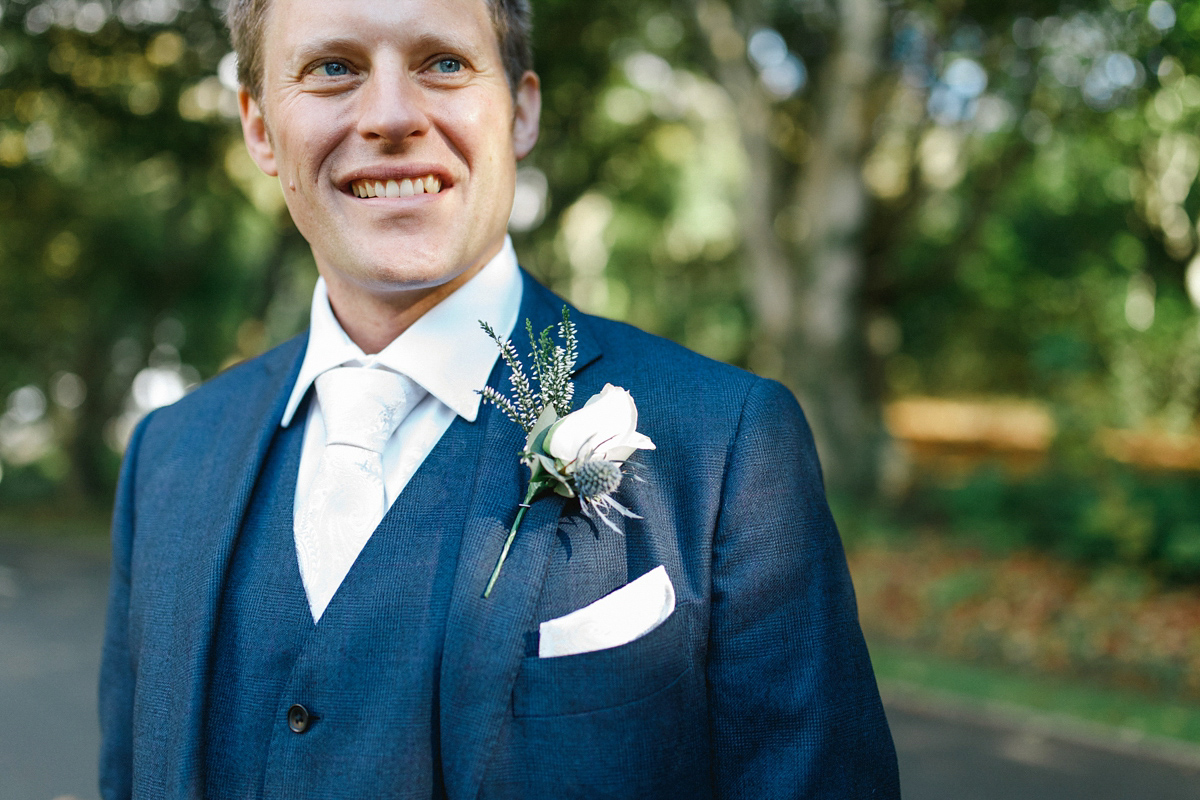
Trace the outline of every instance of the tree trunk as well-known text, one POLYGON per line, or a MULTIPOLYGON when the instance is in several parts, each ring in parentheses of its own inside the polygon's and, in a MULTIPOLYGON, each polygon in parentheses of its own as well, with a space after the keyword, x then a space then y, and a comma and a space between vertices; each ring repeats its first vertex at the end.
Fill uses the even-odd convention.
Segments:
MULTIPOLYGON (((780 159, 768 138, 774 101, 766 93, 746 59, 744 44, 728 6, 715 0, 701 0, 693 5, 696 16, 714 58, 716 79, 733 100, 736 108, 741 142, 746 158, 745 189, 738 207, 739 223, 745 244, 744 257, 746 261, 745 288, 754 314, 758 340, 752 358, 752 366, 760 373, 777 378, 783 378, 782 343, 787 340, 794 316, 795 275, 790 255, 776 234, 774 222, 780 199, 786 193, 781 186, 780 159)), ((749 3, 740 9, 744 17, 757 15, 756 3, 749 3)))
POLYGON ((877 75, 887 12, 882 0, 838 0, 837 37, 832 51, 821 73, 807 161, 795 188, 796 228, 805 232, 798 245, 795 313, 783 348, 784 381, 797 393, 812 425, 830 484, 856 493, 874 490, 880 426, 878 412, 867 396, 860 302, 864 272, 863 233, 868 215, 868 198, 860 173, 868 142, 867 94, 877 75))
POLYGON ((750 363, 758 373, 781 379, 798 395, 812 425, 829 483, 836 488, 865 493, 874 489, 880 425, 878 412, 868 397, 860 309, 865 266, 863 234, 867 221, 867 196, 860 174, 868 143, 867 94, 877 74, 887 14, 883 0, 836 0, 837 23, 833 49, 821 67, 812 120, 808 120, 809 156, 794 186, 783 186, 787 171, 767 135, 774 106, 745 57, 743 36, 765 13, 755 2, 740 5, 742 32, 727 5, 719 0, 697 0, 692 7, 713 57, 715 77, 735 101, 748 170, 740 211, 745 247, 747 294, 755 318, 757 338, 750 363), (774 222, 779 207, 791 197, 795 216, 790 227, 800 234, 793 253, 776 235, 774 222))

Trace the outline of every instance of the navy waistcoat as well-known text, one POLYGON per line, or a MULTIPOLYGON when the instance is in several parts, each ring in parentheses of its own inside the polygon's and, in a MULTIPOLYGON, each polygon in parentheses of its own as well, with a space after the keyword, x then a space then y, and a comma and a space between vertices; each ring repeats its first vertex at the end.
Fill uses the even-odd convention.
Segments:
MULTIPOLYGON (((304 425, 294 425, 276 432, 258 479, 224 582, 213 647, 203 739, 207 798, 343 798, 352 784, 359 799, 365 784, 375 787, 369 796, 426 800, 444 796, 439 755, 438 684, 446 615, 479 442, 478 427, 457 417, 372 535, 318 624, 314 626, 301 581, 293 543, 293 500, 304 425), (298 703, 309 713, 301 734, 289 727, 289 709, 298 703)), ((300 407, 295 418, 306 419, 306 406, 300 407)))

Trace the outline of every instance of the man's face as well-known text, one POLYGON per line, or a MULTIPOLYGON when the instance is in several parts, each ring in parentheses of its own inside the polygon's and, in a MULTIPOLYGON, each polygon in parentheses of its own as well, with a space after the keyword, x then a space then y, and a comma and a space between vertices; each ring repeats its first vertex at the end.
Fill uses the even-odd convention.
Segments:
POLYGON ((501 249, 512 204, 516 164, 536 143, 540 101, 537 77, 527 72, 513 97, 487 7, 482 0, 272 0, 263 36, 264 77, 261 104, 241 93, 243 128, 252 157, 266 173, 279 176, 290 212, 327 281, 381 295, 441 285, 479 268, 501 249))

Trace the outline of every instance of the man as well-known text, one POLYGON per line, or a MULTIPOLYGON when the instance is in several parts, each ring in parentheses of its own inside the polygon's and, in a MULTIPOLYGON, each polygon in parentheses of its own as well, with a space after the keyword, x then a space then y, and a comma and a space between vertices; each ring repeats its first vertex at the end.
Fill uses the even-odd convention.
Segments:
POLYGON ((562 302, 519 271, 505 234, 518 162, 536 142, 540 96, 528 53, 528 8, 524 0, 233 0, 229 12, 242 75, 241 116, 249 152, 267 174, 278 176, 295 223, 311 245, 320 273, 309 333, 228 372, 141 423, 129 444, 114 516, 112 586, 101 685, 104 797, 555 797, 898 797, 895 756, 858 624, 844 556, 825 502, 813 444, 799 409, 786 389, 621 325, 577 313, 576 405, 611 383, 627 389, 640 410, 636 428, 657 446, 635 454, 615 498, 638 516, 616 518, 617 533, 582 513, 578 501, 551 494, 531 503, 490 596, 483 595, 530 476, 519 460, 526 433, 476 393, 486 385, 503 390, 510 375, 478 321, 505 335, 529 321, 539 331, 561 319, 562 302))

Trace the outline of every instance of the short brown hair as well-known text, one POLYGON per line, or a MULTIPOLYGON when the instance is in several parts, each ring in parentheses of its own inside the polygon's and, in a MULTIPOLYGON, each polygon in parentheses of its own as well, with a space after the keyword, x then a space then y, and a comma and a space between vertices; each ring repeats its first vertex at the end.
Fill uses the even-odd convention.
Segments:
MULTIPOLYGON (((237 57, 239 81, 256 100, 261 100, 264 71, 262 52, 264 27, 271 0, 230 0, 225 15, 237 57)), ((494 29, 498 39, 507 79, 511 90, 515 93, 524 72, 532 69, 532 51, 531 42, 532 12, 529 0, 484 0, 488 5, 494 29)))

